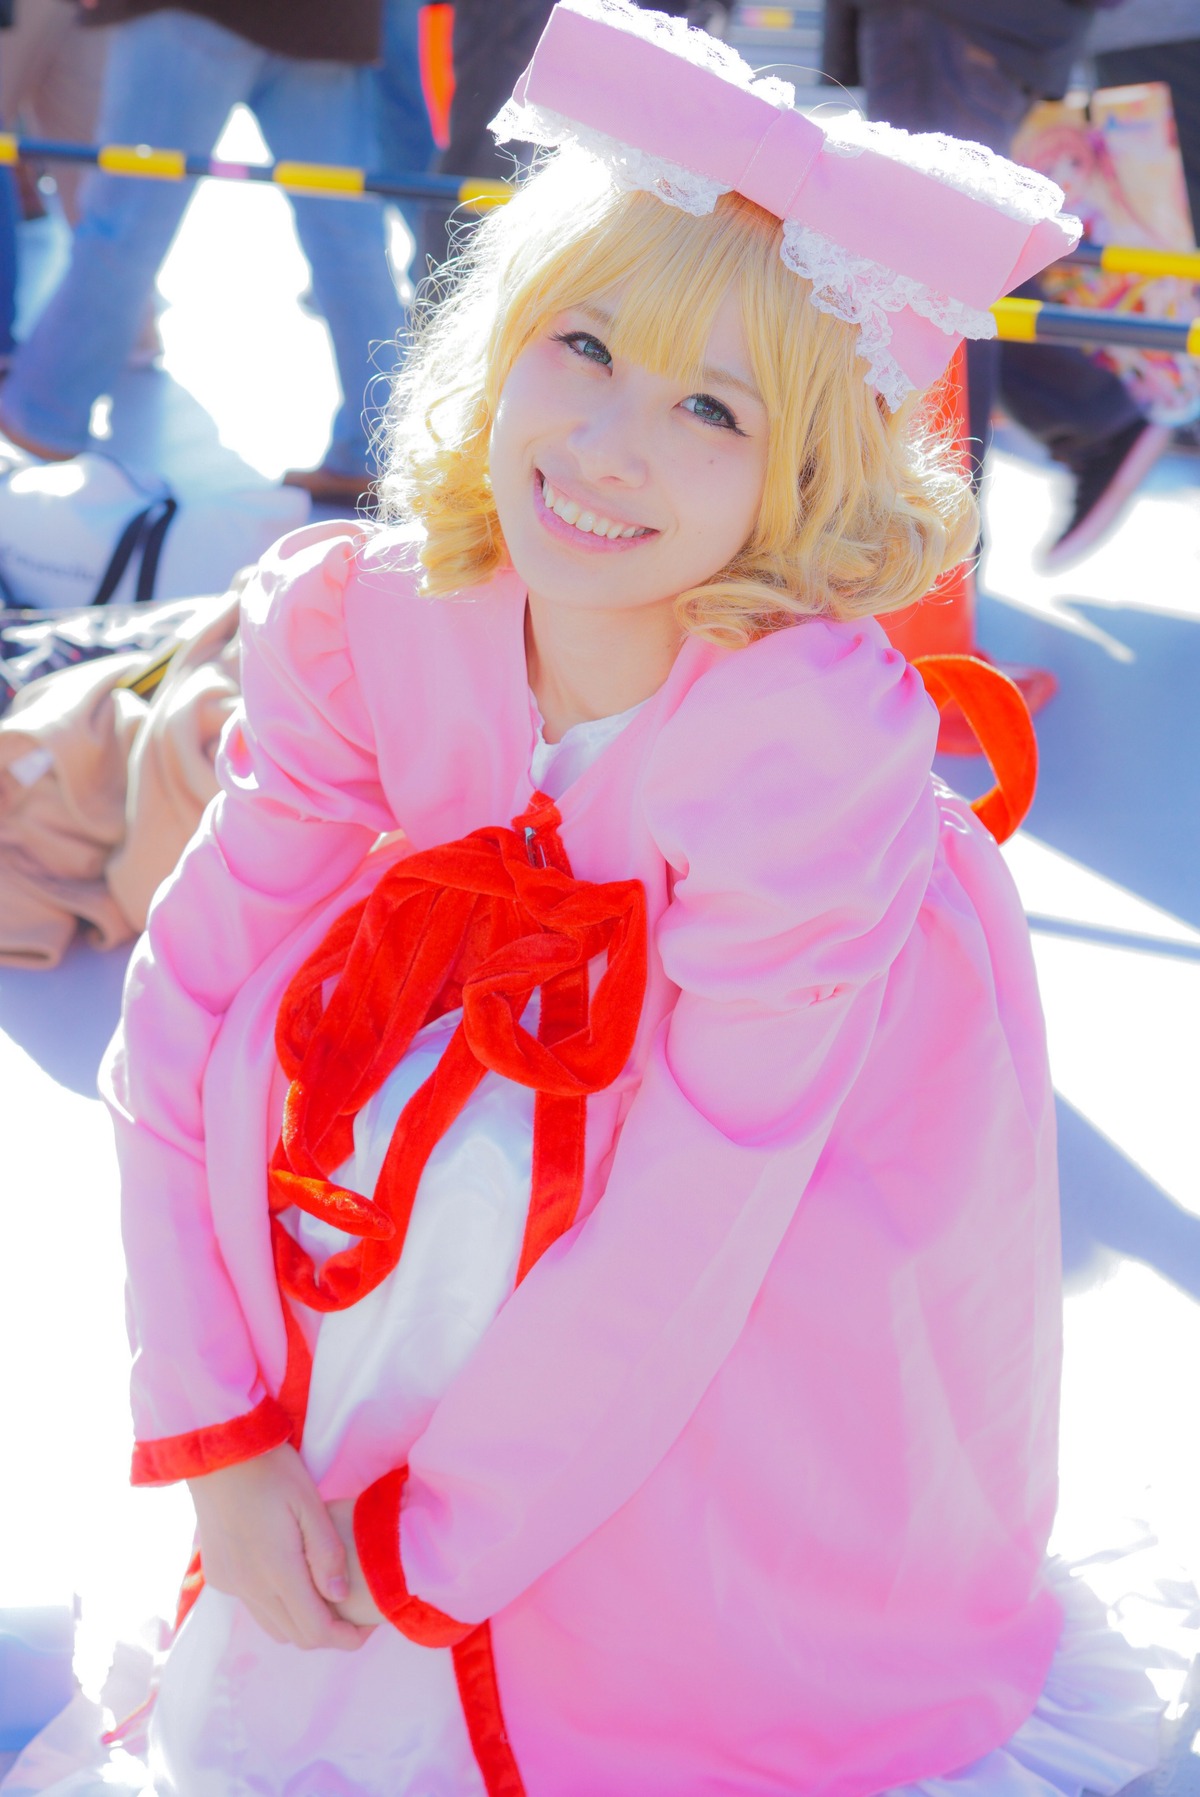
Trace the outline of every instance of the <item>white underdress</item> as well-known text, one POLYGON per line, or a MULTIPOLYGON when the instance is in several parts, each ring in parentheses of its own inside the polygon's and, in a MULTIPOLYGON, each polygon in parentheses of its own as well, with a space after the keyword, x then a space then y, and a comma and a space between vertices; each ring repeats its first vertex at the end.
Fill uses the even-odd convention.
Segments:
MULTIPOLYGON (((235 1599, 205 1588, 164 1663, 148 1741, 149 1783, 128 1783, 110 1766, 101 1791, 152 1791, 164 1797, 486 1797, 463 1721, 450 1652, 419 1647, 391 1627, 379 1627, 357 1653, 307 1653, 267 1638, 235 1599)), ((530 1191, 534 1097, 528 1089, 489 1073, 431 1156, 418 1189, 401 1260, 382 1285, 350 1309, 324 1316, 313 1338, 314 1360, 303 1447, 304 1460, 318 1481, 327 1478, 370 1414, 384 1411, 402 1454, 422 1431, 431 1411, 513 1289, 530 1191)), ((1111 1794, 1155 1761, 1157 1704, 1151 1687, 1091 1592, 1054 1565, 1049 1572, 1066 1605, 1066 1627, 1045 1688, 1033 1714, 1005 1746, 952 1775, 906 1788, 904 1797, 1078 1797, 1081 1790, 1111 1794)), ((422 1029, 402 1062, 356 1119, 353 1155, 336 1177, 354 1191, 372 1192, 398 1116, 443 1053, 460 1015, 456 1011, 422 1029)), ((548 746, 539 726, 531 769, 534 785, 558 799, 633 716, 637 709, 577 726, 548 746)), ((318 1262, 351 1239, 303 1213, 290 1213, 289 1226, 318 1262)), ((536 996, 523 1022, 535 1029, 536 996)), ((92 1787, 71 1783, 72 1797, 92 1787)))
MULTIPOLYGON (((355 1655, 307 1654, 265 1638, 236 1601, 205 1588, 164 1666, 151 1734, 156 1791, 180 1797, 228 1797, 230 1789, 308 1795, 309 1786, 290 1784, 318 1754, 324 1782, 312 1784, 313 1797, 408 1797, 485 1797, 457 1693, 451 1653, 417 1646, 391 1628, 380 1628, 355 1655), (289 1749, 284 1738, 299 1714, 311 1719, 301 1750, 289 1749)), ((302 1457, 316 1480, 325 1481, 373 1415, 382 1413, 401 1454, 421 1434, 434 1407, 514 1288, 531 1186, 534 1092, 489 1072, 429 1158, 418 1188, 400 1261, 384 1282, 349 1309, 324 1315, 313 1338, 313 1361, 302 1457)), ((409 1099, 434 1070, 462 1016, 456 1009, 420 1030, 401 1063, 355 1118, 353 1155, 334 1177, 359 1193, 373 1193, 397 1121, 409 1099)), ((641 706, 617 715, 576 725, 555 744, 546 744, 539 714, 530 772, 534 786, 557 800, 631 720, 641 706)), ((318 1264, 352 1238, 301 1211, 284 1220, 318 1264)), ((536 1032, 536 993, 522 1022, 536 1032)))

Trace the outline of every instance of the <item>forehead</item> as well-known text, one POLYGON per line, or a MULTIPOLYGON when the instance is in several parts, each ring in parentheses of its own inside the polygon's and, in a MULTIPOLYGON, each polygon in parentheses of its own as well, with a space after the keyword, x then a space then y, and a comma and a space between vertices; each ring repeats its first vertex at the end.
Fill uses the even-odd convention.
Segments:
POLYGON ((712 213, 697 218, 646 193, 615 193, 604 170, 601 186, 587 157, 548 164, 510 205, 493 215, 509 246, 511 282, 502 281, 501 313, 507 353, 514 354, 560 313, 586 304, 611 319, 600 333, 612 353, 692 386, 706 364, 736 365, 739 375, 752 369, 761 392, 783 348, 791 306, 780 304, 780 278, 796 284, 779 259, 780 222, 733 195, 724 196, 712 213))

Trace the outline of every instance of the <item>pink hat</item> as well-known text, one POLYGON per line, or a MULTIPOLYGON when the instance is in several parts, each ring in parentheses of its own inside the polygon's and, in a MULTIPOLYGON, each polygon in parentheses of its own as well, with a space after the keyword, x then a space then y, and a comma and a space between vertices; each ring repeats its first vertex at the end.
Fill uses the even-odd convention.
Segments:
POLYGON ((622 186, 649 192, 698 216, 712 211, 720 195, 734 190, 783 220, 782 258, 811 284, 816 307, 857 326, 870 380, 894 410, 909 392, 924 389, 944 370, 962 337, 994 337, 991 303, 1073 248, 1082 232, 1078 220, 1062 213, 1064 194, 1053 182, 978 145, 939 135, 916 135, 848 113, 820 122, 793 109, 794 89, 776 78, 759 79, 731 48, 671 16, 641 10, 629 0, 559 0, 513 97, 490 127, 499 140, 554 146, 573 142, 604 161, 622 186))

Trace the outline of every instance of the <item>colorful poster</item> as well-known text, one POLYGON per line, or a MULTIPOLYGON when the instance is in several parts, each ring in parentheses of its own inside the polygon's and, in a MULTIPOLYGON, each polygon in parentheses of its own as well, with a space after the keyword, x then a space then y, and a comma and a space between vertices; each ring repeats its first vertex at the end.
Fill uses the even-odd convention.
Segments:
MULTIPOLYGON (((1081 217, 1087 242, 1182 250, 1196 247, 1168 88, 1165 84, 1144 84, 1068 96, 1062 101, 1041 103, 1028 115, 1013 145, 1013 158, 1050 176, 1065 190, 1068 209, 1081 217)), ((1056 303, 1179 319, 1200 315, 1200 285, 1175 278, 1148 278, 1059 263, 1041 277, 1045 298, 1056 303)), ((1175 426, 1200 417, 1200 362, 1159 352, 1104 348, 1090 353, 1121 376, 1153 422, 1175 426)))

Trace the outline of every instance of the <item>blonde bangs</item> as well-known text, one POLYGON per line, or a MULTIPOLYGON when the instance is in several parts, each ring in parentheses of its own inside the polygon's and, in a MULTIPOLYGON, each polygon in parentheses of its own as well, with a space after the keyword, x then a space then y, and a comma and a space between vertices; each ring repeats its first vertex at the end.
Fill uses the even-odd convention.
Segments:
POLYGON ((419 308, 414 344, 389 403, 381 509, 386 520, 418 526, 424 591, 442 596, 486 580, 507 558, 488 475, 488 442, 500 392, 518 355, 551 317, 602 296, 616 310, 603 335, 612 352, 690 387, 697 386, 717 313, 729 292, 737 292, 750 364, 770 421, 766 485, 756 529, 733 561, 675 602, 683 629, 734 645, 816 613, 850 618, 911 605, 973 548, 976 526, 974 503, 953 451, 917 400, 891 415, 865 380, 855 329, 811 305, 808 285, 779 258, 780 222, 736 194, 723 197, 712 214, 697 218, 646 193, 620 191, 597 159, 565 149, 546 161, 509 203, 484 219, 443 287, 419 308))

